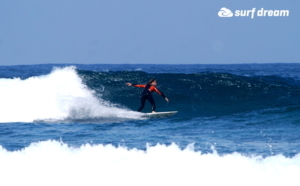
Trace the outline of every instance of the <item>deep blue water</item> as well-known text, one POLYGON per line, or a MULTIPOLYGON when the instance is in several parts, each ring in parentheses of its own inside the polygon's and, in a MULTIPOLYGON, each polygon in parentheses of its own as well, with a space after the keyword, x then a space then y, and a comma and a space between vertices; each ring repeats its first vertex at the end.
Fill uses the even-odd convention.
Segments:
MULTIPOLYGON (((51 185, 51 180, 60 180, 61 185, 213 185, 299 185, 300 163, 300 64, 189 65, 62 65, 51 64, 47 65, 0 66, 0 174, 3 178, 0 183, 4 185, 18 185, 29 182, 34 185, 51 185), (158 94, 152 93, 157 105, 157 111, 179 111, 176 115, 164 118, 145 119, 136 111, 140 103, 140 95, 143 89, 135 87, 128 87, 125 83, 145 84, 151 78, 157 79, 157 88, 169 98, 169 104, 158 94)), ((143 112, 151 112, 151 106, 147 101, 143 112)))
MULTIPOLYGON (((112 144, 116 146, 122 145, 131 148, 145 149, 147 142, 154 146, 158 143, 167 145, 173 142, 184 148, 189 144, 194 143, 195 149, 204 152, 211 152, 212 145, 219 153, 223 154, 235 152, 267 156, 281 154, 291 157, 299 153, 300 149, 300 114, 300 101, 299 64, 248 64, 244 65, 76 65, 76 74, 88 88, 96 98, 105 102, 111 107, 123 108, 135 111, 139 105, 140 88, 126 87, 125 82, 144 84, 151 78, 157 78, 158 88, 170 99, 170 103, 166 103, 159 95, 153 92, 157 105, 157 111, 178 110, 178 114, 171 117, 145 120, 135 119, 126 119, 116 116, 108 117, 104 114, 96 117, 85 113, 78 117, 68 113, 66 118, 40 118, 39 115, 34 115, 29 122, 19 116, 22 111, 12 108, 13 116, 0 124, 0 144, 9 151, 19 150, 35 142, 52 139, 59 140, 75 147, 88 143, 93 144, 112 144)), ((53 68, 57 67, 64 68, 72 65, 47 65, 15 66, 4 66, 0 67, 2 88, 3 91, 12 91, 9 83, 37 92, 38 84, 23 85, 31 78, 44 78, 42 84, 50 82, 55 84, 60 79, 53 79, 43 76, 53 73, 53 68), (19 77, 17 84, 12 82, 19 77)), ((26 102, 1 103, 3 111, 8 104, 12 104, 14 108, 31 101, 32 105, 22 105, 29 112, 35 112, 35 97, 28 96, 26 102)), ((150 104, 147 102, 143 112, 150 112, 150 104)), ((91 110, 94 105, 84 105, 82 109, 91 110)), ((38 109, 47 111, 47 104, 38 109)), ((74 83, 75 79, 70 79, 66 83, 74 83)), ((44 99, 53 99, 43 95, 39 95, 44 99)), ((59 91, 59 85, 52 86, 59 91)), ((47 96, 59 96, 59 94, 51 94, 47 96)), ((4 94, 0 96, 5 100, 4 94)))

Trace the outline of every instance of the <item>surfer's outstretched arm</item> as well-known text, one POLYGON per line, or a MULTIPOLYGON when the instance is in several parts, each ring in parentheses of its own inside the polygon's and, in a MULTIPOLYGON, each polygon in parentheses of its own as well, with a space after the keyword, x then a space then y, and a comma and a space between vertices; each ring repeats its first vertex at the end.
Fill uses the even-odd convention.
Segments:
POLYGON ((130 83, 126 83, 127 86, 132 86, 136 87, 145 88, 146 85, 139 85, 130 83))
POLYGON ((169 102, 168 98, 160 91, 154 86, 153 85, 153 90, 163 97, 167 102, 169 102))

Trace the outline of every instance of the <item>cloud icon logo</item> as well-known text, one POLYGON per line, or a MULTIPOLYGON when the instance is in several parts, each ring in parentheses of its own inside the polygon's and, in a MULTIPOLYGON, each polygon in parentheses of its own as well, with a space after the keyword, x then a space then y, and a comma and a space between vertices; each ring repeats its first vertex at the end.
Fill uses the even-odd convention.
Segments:
POLYGON ((233 12, 232 14, 231 10, 228 9, 224 7, 223 8, 222 7, 218 13, 218 16, 221 17, 232 17, 233 16, 233 12))

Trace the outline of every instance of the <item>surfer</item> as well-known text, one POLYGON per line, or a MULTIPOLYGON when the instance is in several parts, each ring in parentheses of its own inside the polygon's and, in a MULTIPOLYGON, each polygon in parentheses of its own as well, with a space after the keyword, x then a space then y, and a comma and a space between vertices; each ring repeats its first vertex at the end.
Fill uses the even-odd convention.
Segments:
POLYGON ((141 105, 138 110, 139 113, 143 108, 144 108, 146 99, 151 103, 152 107, 152 113, 156 113, 155 112, 156 107, 155 102, 151 94, 151 93, 155 91, 156 92, 160 95, 168 102, 169 102, 168 98, 160 91, 156 88, 157 83, 155 79, 151 79, 146 85, 139 85, 130 83, 126 83, 126 85, 131 86, 144 88, 144 90, 141 95, 141 105))

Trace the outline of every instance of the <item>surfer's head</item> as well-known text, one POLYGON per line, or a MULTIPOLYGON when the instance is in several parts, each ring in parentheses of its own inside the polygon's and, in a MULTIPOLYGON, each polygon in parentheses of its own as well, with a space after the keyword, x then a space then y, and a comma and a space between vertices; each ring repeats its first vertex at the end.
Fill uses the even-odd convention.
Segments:
POLYGON ((149 80, 147 84, 156 85, 157 84, 156 79, 153 79, 149 80))

